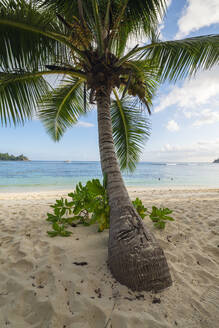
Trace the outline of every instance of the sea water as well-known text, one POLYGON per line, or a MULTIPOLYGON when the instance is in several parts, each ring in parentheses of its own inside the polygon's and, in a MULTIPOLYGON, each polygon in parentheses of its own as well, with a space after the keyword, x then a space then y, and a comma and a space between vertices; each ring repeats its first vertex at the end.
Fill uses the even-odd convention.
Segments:
MULTIPOLYGON (((70 162, 54 161, 29 161, 25 162, 9 161, 0 161, 0 192, 36 191, 47 190, 69 190, 74 188, 76 184, 80 181, 84 184, 88 179, 97 178, 102 179, 101 167, 99 162, 79 162, 74 161, 70 162)), ((176 186, 183 187, 212 187, 219 188, 219 164, 207 163, 162 163, 140 162, 133 173, 123 172, 123 175, 126 186, 141 187, 172 187, 176 186)))

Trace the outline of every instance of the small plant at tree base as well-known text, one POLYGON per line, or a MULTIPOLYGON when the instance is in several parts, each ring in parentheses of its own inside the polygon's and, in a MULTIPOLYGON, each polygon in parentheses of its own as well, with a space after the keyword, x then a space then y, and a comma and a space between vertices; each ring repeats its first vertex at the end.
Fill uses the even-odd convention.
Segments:
POLYGON ((133 201, 132 202, 132 203, 137 211, 141 218, 144 219, 148 212, 147 208, 145 208, 142 202, 139 198, 137 198, 133 201))
POLYGON ((54 231, 49 231, 47 232, 49 236, 53 237, 58 235, 63 236, 68 236, 72 233, 66 230, 68 225, 73 225, 75 220, 77 224, 82 224, 86 226, 96 223, 99 225, 98 229, 99 233, 105 229, 109 228, 109 207, 106 190, 106 177, 104 177, 103 186, 97 178, 87 182, 85 186, 82 185, 81 182, 78 183, 74 192, 67 195, 73 200, 69 201, 66 199, 61 198, 60 200, 56 200, 55 204, 50 206, 54 209, 53 210, 54 214, 47 213, 47 221, 52 222, 54 231))
POLYGON ((142 202, 139 198, 136 198, 136 200, 132 202, 138 213, 141 217, 143 220, 148 214, 150 218, 154 223, 154 226, 159 229, 164 229, 166 224, 166 221, 174 221, 174 220, 171 216, 167 216, 172 213, 172 210, 171 210, 167 208, 158 208, 154 206, 152 206, 152 212, 149 212, 147 208, 145 208, 142 202))
POLYGON ((154 222, 154 226, 159 229, 164 229, 166 224, 166 221, 174 221, 174 219, 170 216, 168 215, 172 213, 172 210, 171 210, 167 208, 158 208, 154 206, 152 206, 152 211, 149 216, 152 221, 154 222))
POLYGON ((65 224, 63 224, 61 225, 56 222, 53 222, 52 228, 53 226, 53 231, 47 231, 47 232, 50 237, 54 237, 59 235, 60 236, 67 237, 71 235, 73 233, 65 229, 66 228, 65 224))
MULTIPOLYGON (((71 198, 70 202, 66 199, 62 198, 56 201, 55 205, 51 205, 55 214, 47 213, 47 221, 52 223, 53 231, 46 231, 50 237, 60 236, 65 237, 69 236, 73 233, 65 229, 69 226, 75 226, 74 220, 78 224, 88 226, 98 222, 98 231, 101 232, 105 229, 109 228, 110 207, 109 207, 106 189, 106 176, 105 176, 102 185, 97 178, 87 182, 84 187, 79 181, 74 192, 67 194, 71 198)), ((173 217, 167 216, 173 212, 167 208, 158 208, 154 206, 152 208, 152 212, 149 212, 147 208, 145 208, 142 202, 138 197, 132 202, 142 220, 148 215, 153 222, 155 227, 159 229, 164 229, 167 220, 174 221, 173 217)))

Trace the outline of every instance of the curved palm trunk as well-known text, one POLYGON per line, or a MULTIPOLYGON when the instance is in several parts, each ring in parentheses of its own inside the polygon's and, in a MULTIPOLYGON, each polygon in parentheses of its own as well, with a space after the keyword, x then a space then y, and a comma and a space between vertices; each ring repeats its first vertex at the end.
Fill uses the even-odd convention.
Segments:
POLYGON ((111 89, 104 87, 97 94, 96 98, 98 111, 99 146, 102 171, 107 174, 107 187, 110 209, 110 228, 109 237, 108 260, 109 267, 113 275, 120 283, 125 285, 134 290, 143 290, 147 291, 151 290, 158 291, 170 286, 172 282, 166 259, 162 250, 155 239, 155 237, 143 227, 142 220, 133 207, 121 175, 115 152, 112 134, 112 128, 110 112, 110 95, 111 89))

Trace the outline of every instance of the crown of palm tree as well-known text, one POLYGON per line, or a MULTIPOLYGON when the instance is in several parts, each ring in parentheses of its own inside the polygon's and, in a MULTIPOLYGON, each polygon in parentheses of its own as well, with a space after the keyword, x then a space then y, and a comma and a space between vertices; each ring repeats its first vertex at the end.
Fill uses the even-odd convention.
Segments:
POLYGON ((141 104, 151 113, 152 99, 159 83, 168 80, 172 81, 194 75, 198 69, 209 69, 219 62, 219 35, 211 35, 181 40, 160 42, 157 36, 157 28, 161 19, 165 13, 165 0, 65 0, 32 1, 24 0, 1 0, 0 6, 0 117, 3 125, 21 123, 37 114, 43 122, 47 130, 54 140, 59 140, 67 128, 77 123, 79 117, 94 107, 88 105, 95 103, 96 94, 101 89, 104 82, 113 93, 111 105, 111 114, 113 125, 113 133, 117 154, 122 168, 134 169, 144 143, 149 134, 149 123, 141 104), (129 39, 139 37, 146 43, 141 48, 137 45, 128 52, 126 46, 129 39), (59 86, 54 88, 50 85, 49 75, 61 76, 59 86))

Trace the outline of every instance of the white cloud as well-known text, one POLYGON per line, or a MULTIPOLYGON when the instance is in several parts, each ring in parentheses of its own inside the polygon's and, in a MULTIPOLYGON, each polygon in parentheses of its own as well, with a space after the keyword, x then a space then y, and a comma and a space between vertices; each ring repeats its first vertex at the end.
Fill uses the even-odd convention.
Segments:
POLYGON ((75 126, 87 128, 93 127, 96 126, 92 123, 82 121, 78 121, 77 125, 75 126))
POLYGON ((194 121, 193 126, 197 126, 197 127, 208 124, 213 124, 219 122, 219 110, 218 112, 210 110, 211 109, 204 109, 198 114, 197 112, 198 119, 194 121))
POLYGON ((206 124, 210 124, 215 123, 219 121, 219 69, 218 67, 209 71, 201 72, 197 75, 195 79, 185 81, 183 85, 180 87, 177 86, 173 87, 169 93, 161 96, 158 100, 158 104, 155 108, 155 113, 162 111, 171 106, 175 109, 178 110, 178 114, 182 114, 188 119, 193 119, 193 126, 200 126, 206 124))
POLYGON ((192 143, 189 145, 165 144, 159 149, 152 151, 148 151, 144 152, 143 160, 148 160, 150 157, 150 161, 161 161, 187 162, 200 161, 207 162, 211 162, 219 156, 219 138, 209 140, 201 140, 197 142, 192 143))
POLYGON ((166 127, 169 131, 174 132, 179 130, 179 126, 177 122, 173 120, 172 120, 168 121, 168 122, 166 127))
POLYGON ((167 95, 160 97, 159 101, 159 105, 155 107, 155 112, 161 111, 170 106, 175 105, 181 108, 195 108, 201 105, 205 105, 212 102, 213 99, 215 102, 215 96, 219 101, 219 69, 218 67, 209 71, 205 71, 198 73, 194 79, 190 80, 186 80, 182 86, 180 87, 175 86, 167 95))
POLYGON ((178 22, 179 29, 177 34, 175 38, 178 39, 182 38, 186 36, 191 32, 198 30, 203 27, 209 26, 215 23, 219 23, 219 0, 187 0, 188 4, 178 22))
POLYGON ((180 153, 184 152, 191 153, 207 153, 205 152, 211 153, 215 151, 219 152, 219 139, 217 138, 213 140, 201 140, 197 142, 193 143, 192 143, 188 146, 189 145, 184 146, 180 145, 174 145, 166 144, 162 147, 160 151, 163 152, 167 153, 168 152, 176 152, 180 153))

